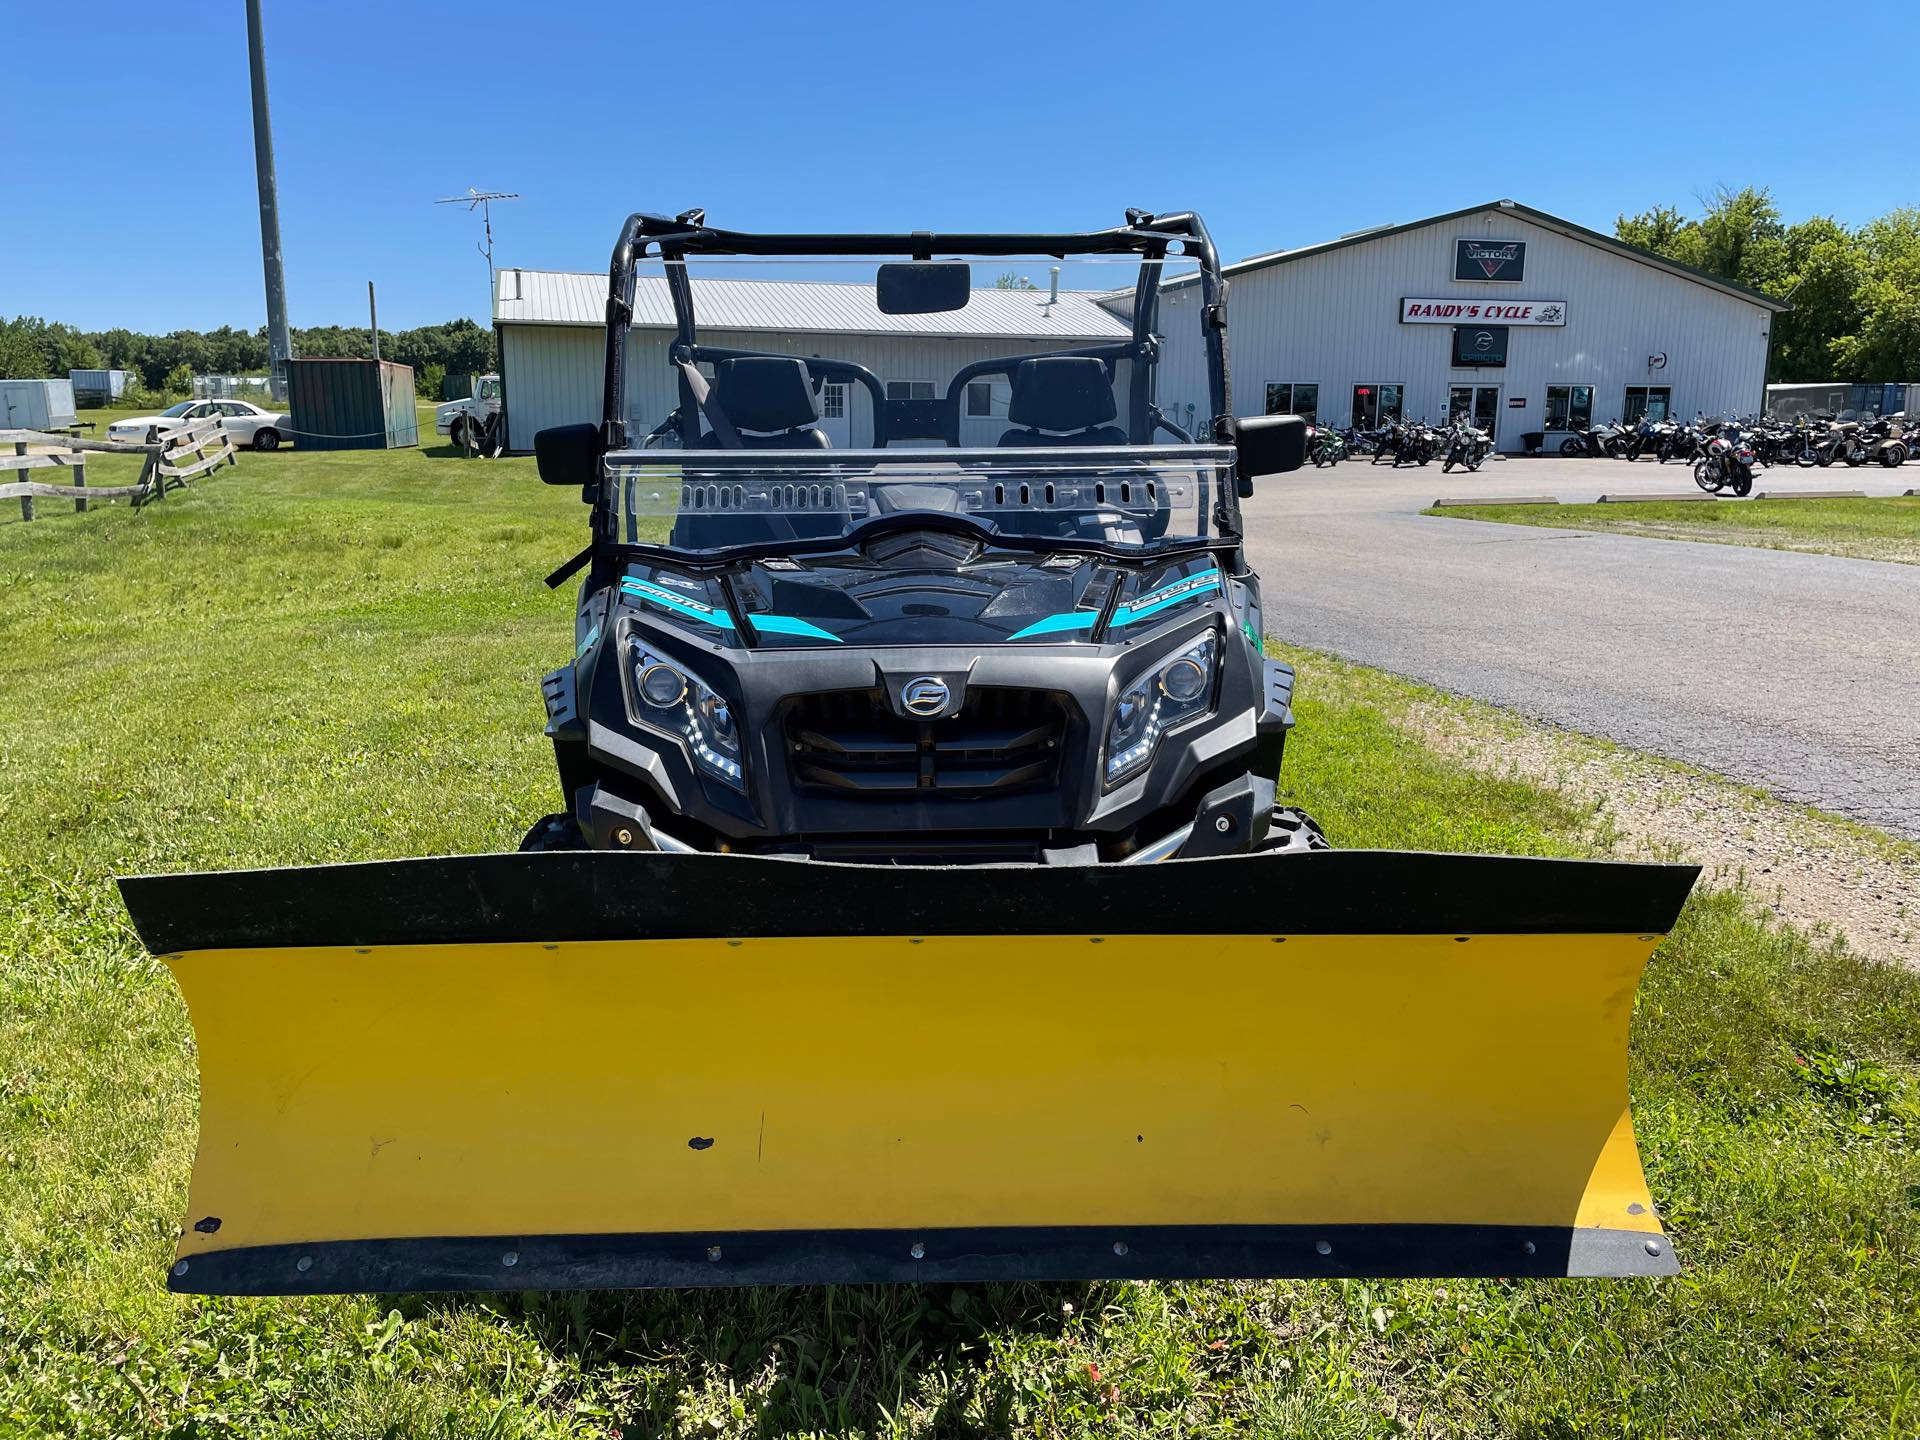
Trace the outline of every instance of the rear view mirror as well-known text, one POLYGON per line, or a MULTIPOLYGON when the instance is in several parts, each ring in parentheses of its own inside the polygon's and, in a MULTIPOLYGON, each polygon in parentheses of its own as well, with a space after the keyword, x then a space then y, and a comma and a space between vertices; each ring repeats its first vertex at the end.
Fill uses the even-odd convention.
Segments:
POLYGON ((598 424, 584 423, 542 429, 535 435, 534 446, 539 474, 545 484, 593 487, 599 481, 599 466, 603 448, 601 428, 598 424))
POLYGON ((878 307, 882 313, 892 315, 944 313, 966 308, 970 294, 970 266, 964 263, 887 263, 878 268, 876 289, 878 307))
POLYGON ((1242 496, 1251 494, 1250 482, 1256 477, 1293 471, 1305 464, 1308 438, 1308 423, 1298 415, 1264 415, 1238 419, 1236 427, 1236 467, 1242 496))

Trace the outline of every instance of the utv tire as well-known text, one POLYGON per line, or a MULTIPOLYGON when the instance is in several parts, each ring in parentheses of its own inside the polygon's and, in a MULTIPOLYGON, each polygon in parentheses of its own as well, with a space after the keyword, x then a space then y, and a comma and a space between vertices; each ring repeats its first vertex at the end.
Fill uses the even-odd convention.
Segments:
POLYGON ((1272 811, 1267 839, 1259 848, 1259 853, 1278 853, 1301 854, 1332 849, 1330 843, 1318 823, 1304 811, 1296 807, 1276 805, 1272 811))
POLYGON ((587 848, 577 823, 572 815, 554 814, 545 817, 533 825, 522 839, 518 847, 520 852, 574 851, 587 848))

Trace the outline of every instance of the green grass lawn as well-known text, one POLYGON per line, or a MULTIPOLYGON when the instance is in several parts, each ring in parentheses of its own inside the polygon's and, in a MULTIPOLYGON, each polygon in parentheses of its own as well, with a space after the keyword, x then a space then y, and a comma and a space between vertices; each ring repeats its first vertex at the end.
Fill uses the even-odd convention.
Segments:
POLYGON ((1920 564, 1920 496, 1837 499, 1659 502, 1632 502, 1602 505, 1492 505, 1430 509, 1423 513, 1452 518, 1626 533, 1646 536, 1803 551, 1920 564))
MULTIPOLYGON (((169 977, 135 942, 110 881, 116 873, 501 849, 557 801, 536 680, 569 654, 571 598, 539 583, 582 539, 575 493, 539 486, 527 459, 483 462, 412 450, 254 456, 138 515, 122 505, 76 516, 49 503, 33 526, 0 514, 0 983, 0 1435, 276 1436, 765 1435, 785 1432, 1069 1435, 1910 1436, 1920 1427, 1920 980, 1766 927, 1739 894, 1699 895, 1650 967, 1635 1015, 1633 1081, 1642 1152, 1687 1273, 1667 1281, 1023 1285, 242 1301, 171 1297, 163 1290, 195 1139, 195 1078, 190 1024, 169 977)), ((1395 718, 1427 692, 1375 673, 1296 653, 1302 674, 1287 788, 1344 844, 1604 854, 1606 826, 1553 791, 1471 770, 1427 751, 1395 718)))

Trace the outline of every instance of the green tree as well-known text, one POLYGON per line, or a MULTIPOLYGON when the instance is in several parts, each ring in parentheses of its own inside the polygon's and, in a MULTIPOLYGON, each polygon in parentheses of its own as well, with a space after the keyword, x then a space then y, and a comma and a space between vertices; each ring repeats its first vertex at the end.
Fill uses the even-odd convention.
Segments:
POLYGON ((1678 210, 1671 207, 1658 206, 1634 216, 1618 215, 1615 228, 1616 238, 1645 250, 1676 260, 1681 258, 1676 249, 1679 236, 1692 224, 1678 210))
POLYGON ((1789 382, 1848 378, 1849 365, 1840 351, 1859 331, 1862 319, 1861 290, 1868 277, 1868 258, 1858 235, 1829 217, 1816 217, 1791 226, 1780 244, 1777 271, 1763 279, 1759 288, 1789 301, 1792 308, 1774 318, 1771 380, 1789 382))
POLYGON ((994 281, 995 288, 1005 290, 1034 291, 1039 288, 1028 278, 1010 270, 1002 273, 994 281))
POLYGON ((1841 338, 1835 347, 1845 378, 1907 382, 1920 375, 1920 210, 1898 209, 1868 224, 1859 234, 1866 273, 1856 293, 1860 314, 1857 332, 1841 338))
POLYGON ((12 321, 0 320, 0 379, 36 378, 45 374, 41 350, 34 335, 21 318, 12 321))

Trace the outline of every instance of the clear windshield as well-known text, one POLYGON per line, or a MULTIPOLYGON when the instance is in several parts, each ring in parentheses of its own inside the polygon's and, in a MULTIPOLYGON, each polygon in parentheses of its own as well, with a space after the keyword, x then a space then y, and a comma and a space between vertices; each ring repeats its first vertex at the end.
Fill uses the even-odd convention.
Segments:
POLYGON ((623 364, 629 452, 612 456, 623 529, 632 539, 702 550, 835 533, 872 516, 913 509, 966 514, 1007 534, 1085 538, 1116 546, 1148 547, 1207 537, 1228 453, 1204 444, 1210 405, 1194 261, 1124 255, 1049 259, 936 257, 931 261, 703 256, 640 263, 623 364), (698 450, 699 463, 668 455, 698 450))
POLYGON ((194 402, 188 401, 178 403, 162 411, 161 416, 166 417, 179 417, 184 415, 194 402))
POLYGON ((879 260, 693 256, 684 262, 684 304, 675 306, 675 270, 654 257, 639 264, 624 367, 629 434, 654 446, 726 446, 725 426, 712 417, 716 404, 746 447, 963 448, 1055 444, 1184 444, 1196 439, 1211 417, 1194 284, 1196 263, 1177 257, 1143 266, 1157 282, 1157 306, 1142 329, 1163 339, 1148 362, 1137 359, 1135 304, 1144 261, 1127 255, 1050 260, 941 258, 923 265, 879 260), (675 347, 683 307, 691 310, 694 368, 717 395, 689 407, 675 347), (801 362, 804 396, 768 366, 724 368, 730 359, 771 357, 801 362))
POLYGON ((1053 452, 956 451, 945 454, 871 452, 847 455, 631 453, 609 457, 609 473, 623 543, 665 544, 695 552, 833 538, 875 517, 906 513, 968 517, 990 534, 1073 541, 1142 552, 1212 536, 1214 504, 1222 484, 1231 484, 1232 452, 1215 447, 1171 447, 1131 452, 1123 449, 1053 452))

